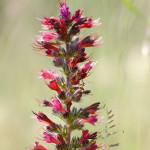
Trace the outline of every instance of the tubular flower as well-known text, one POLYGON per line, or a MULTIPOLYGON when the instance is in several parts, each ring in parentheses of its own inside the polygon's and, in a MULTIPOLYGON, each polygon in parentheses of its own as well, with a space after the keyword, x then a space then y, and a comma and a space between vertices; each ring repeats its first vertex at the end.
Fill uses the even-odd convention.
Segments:
POLYGON ((47 132, 42 133, 44 134, 43 140, 47 143, 53 143, 57 145, 60 143, 59 140, 58 140, 52 136, 52 135, 47 133, 47 132))
POLYGON ((62 135, 58 134, 57 133, 57 138, 61 143, 62 144, 66 144, 66 142, 63 137, 62 135))
POLYGON ((50 79, 49 84, 46 80, 45 83, 51 90, 53 90, 57 91, 58 95, 59 94, 62 92, 58 85, 57 84, 56 80, 59 76, 55 71, 54 69, 51 69, 51 71, 47 71, 46 69, 42 69, 41 72, 41 76, 38 78, 49 79, 50 79))
POLYGON ((73 15, 70 19, 72 21, 77 21, 75 22, 79 21, 82 17, 83 10, 78 9, 73 15))
POLYGON ((91 139, 96 139, 97 133, 98 132, 96 132, 92 134, 89 133, 89 130, 83 130, 82 133, 82 137, 81 135, 80 142, 81 142, 91 139))
POLYGON ((50 104, 51 102, 51 107, 56 111, 61 111, 63 115, 64 114, 66 113, 65 109, 57 98, 58 97, 53 97, 52 96, 51 100, 50 104))
POLYGON ((89 124, 95 125, 95 124, 98 120, 96 117, 99 115, 91 115, 93 116, 89 116, 89 118, 85 119, 79 119, 76 121, 80 124, 87 123, 91 123, 89 124))
POLYGON ((67 29, 65 23, 66 22, 62 19, 59 19, 55 17, 49 17, 51 18, 45 17, 43 18, 45 19, 40 20, 42 19, 37 19, 46 26, 44 26, 44 29, 48 29, 49 30, 54 29, 56 32, 56 36, 58 33, 59 36, 63 35, 64 37, 67 33, 67 29))
POLYGON ((58 34, 54 33, 56 32, 44 31, 39 31, 41 32, 43 36, 41 36, 43 37, 39 37, 39 41, 40 39, 41 38, 41 41, 45 41, 48 42, 53 39, 57 39, 58 38, 58 34))
POLYGON ((58 77, 60 76, 54 71, 56 70, 52 69, 49 71, 45 70, 47 69, 42 69, 41 72, 41 76, 38 78, 49 79, 56 79, 58 77))
POLYGON ((91 62, 93 61, 89 61, 87 62, 82 66, 81 66, 76 74, 72 76, 71 80, 73 84, 75 84, 80 83, 78 82, 88 76, 89 71, 93 68, 91 67, 97 63, 91 62))
POLYGON ((79 72, 80 72, 84 74, 84 72, 88 72, 93 68, 91 67, 97 63, 91 62, 93 61, 89 61, 83 65, 79 68, 79 72))
POLYGON ((83 109, 82 113, 84 117, 85 116, 91 114, 95 114, 96 111, 100 109, 98 108, 100 104, 99 102, 97 103, 95 103, 83 109))
POLYGON ((41 112, 38 113, 38 114, 34 112, 33 112, 37 117, 38 121, 46 123, 53 129, 56 127, 55 123, 49 119, 46 115, 41 112))
POLYGON ((84 23, 84 24, 79 25, 79 27, 80 29, 85 28, 89 28, 93 27, 98 26, 100 25, 99 20, 99 19, 93 21, 90 17, 89 19, 87 18, 85 22, 84 23))
POLYGON ((52 90, 57 91, 58 94, 61 94, 62 91, 61 90, 58 85, 57 86, 56 80, 51 80, 49 83, 45 82, 48 87, 52 90))
POLYGON ((89 131, 90 130, 82 130, 82 135, 80 139, 80 142, 82 142, 89 139, 90 136, 89 131))
POLYGON ((89 58, 87 57, 86 59, 86 56, 85 49, 81 49, 80 52, 81 53, 79 53, 75 56, 70 59, 70 64, 69 65, 72 69, 74 67, 79 63, 83 62, 89 58))
POLYGON ((33 47, 35 51, 39 51, 45 54, 43 55, 46 56, 53 57, 52 54, 52 52, 59 53, 59 51, 60 51, 58 47, 60 46, 56 43, 44 41, 42 41, 38 39, 37 41, 36 39, 36 45, 35 42, 33 47))
POLYGON ((79 42, 78 41, 78 45, 80 49, 83 48, 88 47, 92 47, 97 46, 102 44, 104 42, 100 42, 101 38, 98 39, 98 37, 93 35, 89 36, 88 36, 84 38, 84 39, 79 42))
POLYGON ((35 145, 30 148, 27 148, 27 150, 51 150, 46 148, 42 145, 40 144, 39 143, 39 142, 35 142, 35 145))

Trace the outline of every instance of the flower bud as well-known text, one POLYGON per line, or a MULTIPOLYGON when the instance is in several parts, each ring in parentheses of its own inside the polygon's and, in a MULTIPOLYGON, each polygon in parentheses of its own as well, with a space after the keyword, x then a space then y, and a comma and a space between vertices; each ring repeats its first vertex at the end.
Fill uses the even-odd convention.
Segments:
POLYGON ((60 91, 62 92, 58 95, 59 99, 64 100, 66 100, 67 96, 66 98, 66 92, 64 91, 60 91))
POLYGON ((62 67, 64 63, 64 59, 60 57, 54 57, 53 59, 53 63, 55 67, 62 67))

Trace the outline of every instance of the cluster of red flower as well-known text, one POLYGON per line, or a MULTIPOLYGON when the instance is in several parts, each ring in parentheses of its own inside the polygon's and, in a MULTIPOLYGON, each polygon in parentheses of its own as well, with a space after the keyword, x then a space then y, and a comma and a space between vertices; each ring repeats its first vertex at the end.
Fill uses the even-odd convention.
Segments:
MULTIPOLYGON (((49 118, 42 112, 34 113, 39 121, 47 124, 46 129, 43 134, 44 135, 41 140, 47 143, 54 143, 57 149, 64 150, 73 150, 77 149, 82 150, 95 150, 99 148, 103 147, 103 145, 96 145, 96 141, 98 132, 90 133, 89 134, 89 130, 83 130, 84 123, 89 123, 93 125, 98 121, 97 115, 96 113, 99 109, 100 102, 95 103, 85 108, 80 108, 79 111, 76 107, 71 108, 73 102, 79 102, 83 95, 90 93, 90 90, 84 90, 84 84, 83 79, 87 77, 90 71, 95 63, 90 60, 91 56, 87 57, 85 50, 86 47, 92 47, 97 46, 101 44, 100 39, 97 35, 88 36, 82 39, 79 38, 79 34, 81 29, 94 27, 100 25, 99 19, 93 21, 91 17, 86 17, 82 16, 83 10, 78 9, 72 16, 67 5, 66 7, 66 2, 59 1, 60 11, 59 18, 51 17, 44 17, 44 19, 38 19, 42 24, 44 31, 41 31, 42 36, 38 36, 34 47, 38 52, 42 52, 46 56, 52 57, 54 66, 61 67, 66 78, 60 76, 52 69, 49 71, 45 69, 41 69, 41 74, 39 78, 43 78, 47 86, 52 90, 56 91, 58 94, 57 96, 53 97, 49 100, 45 99, 40 101, 44 106, 53 108, 53 113, 63 120, 64 120, 65 124, 64 126, 56 123, 49 118), (82 134, 80 138, 78 137, 71 137, 71 132, 77 129, 82 130, 82 134), (86 61, 86 63, 79 67, 78 64, 86 61), (66 48, 62 47, 65 43, 66 48)), ((27 150, 51 150, 46 148, 37 142, 36 142, 34 146, 27 150)))

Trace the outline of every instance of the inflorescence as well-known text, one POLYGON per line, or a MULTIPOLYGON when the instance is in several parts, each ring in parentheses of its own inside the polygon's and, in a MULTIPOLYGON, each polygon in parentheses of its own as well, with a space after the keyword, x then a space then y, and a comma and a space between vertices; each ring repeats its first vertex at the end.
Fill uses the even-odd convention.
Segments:
MULTIPOLYGON (((38 54, 46 56, 51 57, 54 65, 56 67, 62 68, 63 75, 62 77, 53 69, 50 70, 42 69, 39 78, 43 78, 47 86, 52 90, 56 91, 56 96, 50 99, 44 99, 39 102, 46 107, 51 107, 53 110, 53 114, 57 116, 64 121, 64 125, 58 124, 52 120, 45 114, 42 112, 33 112, 39 122, 42 122, 46 124, 46 128, 41 139, 40 140, 45 142, 54 144, 58 150, 95 150, 100 148, 104 149, 106 143, 100 144, 96 143, 97 136, 101 133, 100 131, 92 132, 84 128, 85 123, 90 123, 88 124, 95 125, 98 121, 98 114, 97 112, 100 108, 100 101, 84 108, 77 109, 77 108, 72 106, 73 102, 80 102, 83 95, 87 95, 92 91, 88 90, 85 90, 84 87, 85 86, 84 79, 90 75, 90 71, 96 63, 91 61, 91 56, 87 56, 86 49, 88 47, 93 47, 98 46, 102 44, 101 39, 96 34, 90 35, 84 38, 79 37, 81 30, 85 28, 90 28, 95 27, 100 25, 99 19, 93 21, 91 16, 85 17, 83 15, 83 10, 79 9, 72 15, 68 8, 65 1, 59 1, 60 14, 58 18, 54 17, 44 17, 44 19, 37 19, 42 23, 42 27, 44 31, 39 31, 43 36, 37 36, 34 45, 34 49, 38 54), (81 130, 81 137, 72 137, 71 134, 74 130, 81 130), (83 65, 79 66, 81 62, 85 62, 83 65)), ((51 150, 48 148, 46 148, 37 141, 33 146, 26 150, 51 150)))

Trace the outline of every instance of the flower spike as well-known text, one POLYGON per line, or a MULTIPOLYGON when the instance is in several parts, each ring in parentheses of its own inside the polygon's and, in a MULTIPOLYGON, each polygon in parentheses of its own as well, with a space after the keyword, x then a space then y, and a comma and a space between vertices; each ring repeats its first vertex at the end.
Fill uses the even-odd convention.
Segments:
MULTIPOLYGON (((110 149, 109 145, 107 145, 105 137, 102 137, 101 143, 105 143, 100 145, 96 144, 98 136, 97 135, 103 133, 100 131, 104 131, 107 133, 108 129, 114 127, 112 126, 107 127, 113 120, 103 121, 105 124, 105 129, 99 131, 91 132, 85 127, 85 123, 93 125, 99 123, 99 119, 104 117, 99 117, 100 112, 98 111, 102 109, 101 103, 99 102, 93 104, 79 109, 72 105, 82 101, 84 96, 89 95, 92 91, 85 89, 85 79, 92 73, 90 73, 96 63, 91 60, 93 55, 88 55, 86 49, 89 47, 93 47, 98 46, 102 44, 101 39, 97 34, 90 35, 85 37, 81 39, 80 31, 89 28, 100 26, 99 19, 93 20, 91 16, 84 17, 83 13, 83 9, 77 9, 72 15, 66 3, 66 0, 59 0, 59 17, 48 17, 44 16, 43 19, 36 18, 42 25, 42 31, 39 31, 41 35, 37 36, 33 45, 34 50, 39 54, 43 56, 47 56, 53 63, 53 65, 61 70, 59 74, 53 69, 48 70, 44 68, 40 70, 40 74, 37 78, 42 78, 49 89, 56 92, 57 94, 51 97, 49 101, 48 99, 39 100, 47 109, 49 112, 51 106, 52 110, 52 115, 59 118, 59 119, 59 123, 61 119, 64 122, 63 125, 55 123, 57 120, 53 121, 52 117, 49 117, 44 113, 40 111, 37 113, 33 112, 37 120, 45 124, 42 138, 37 138, 48 145, 49 144, 53 144, 55 147, 55 149, 62 150, 96 150, 102 148, 106 150, 110 149), (77 136, 73 137, 71 133, 75 130, 82 130, 81 134, 78 138, 77 136)), ((38 142, 34 142, 36 143, 31 148, 27 148, 27 150, 52 150, 45 147, 38 142)), ((111 119, 113 115, 111 112, 107 112, 107 118, 111 119)), ((112 134, 108 134, 105 136, 107 137, 112 134)))

